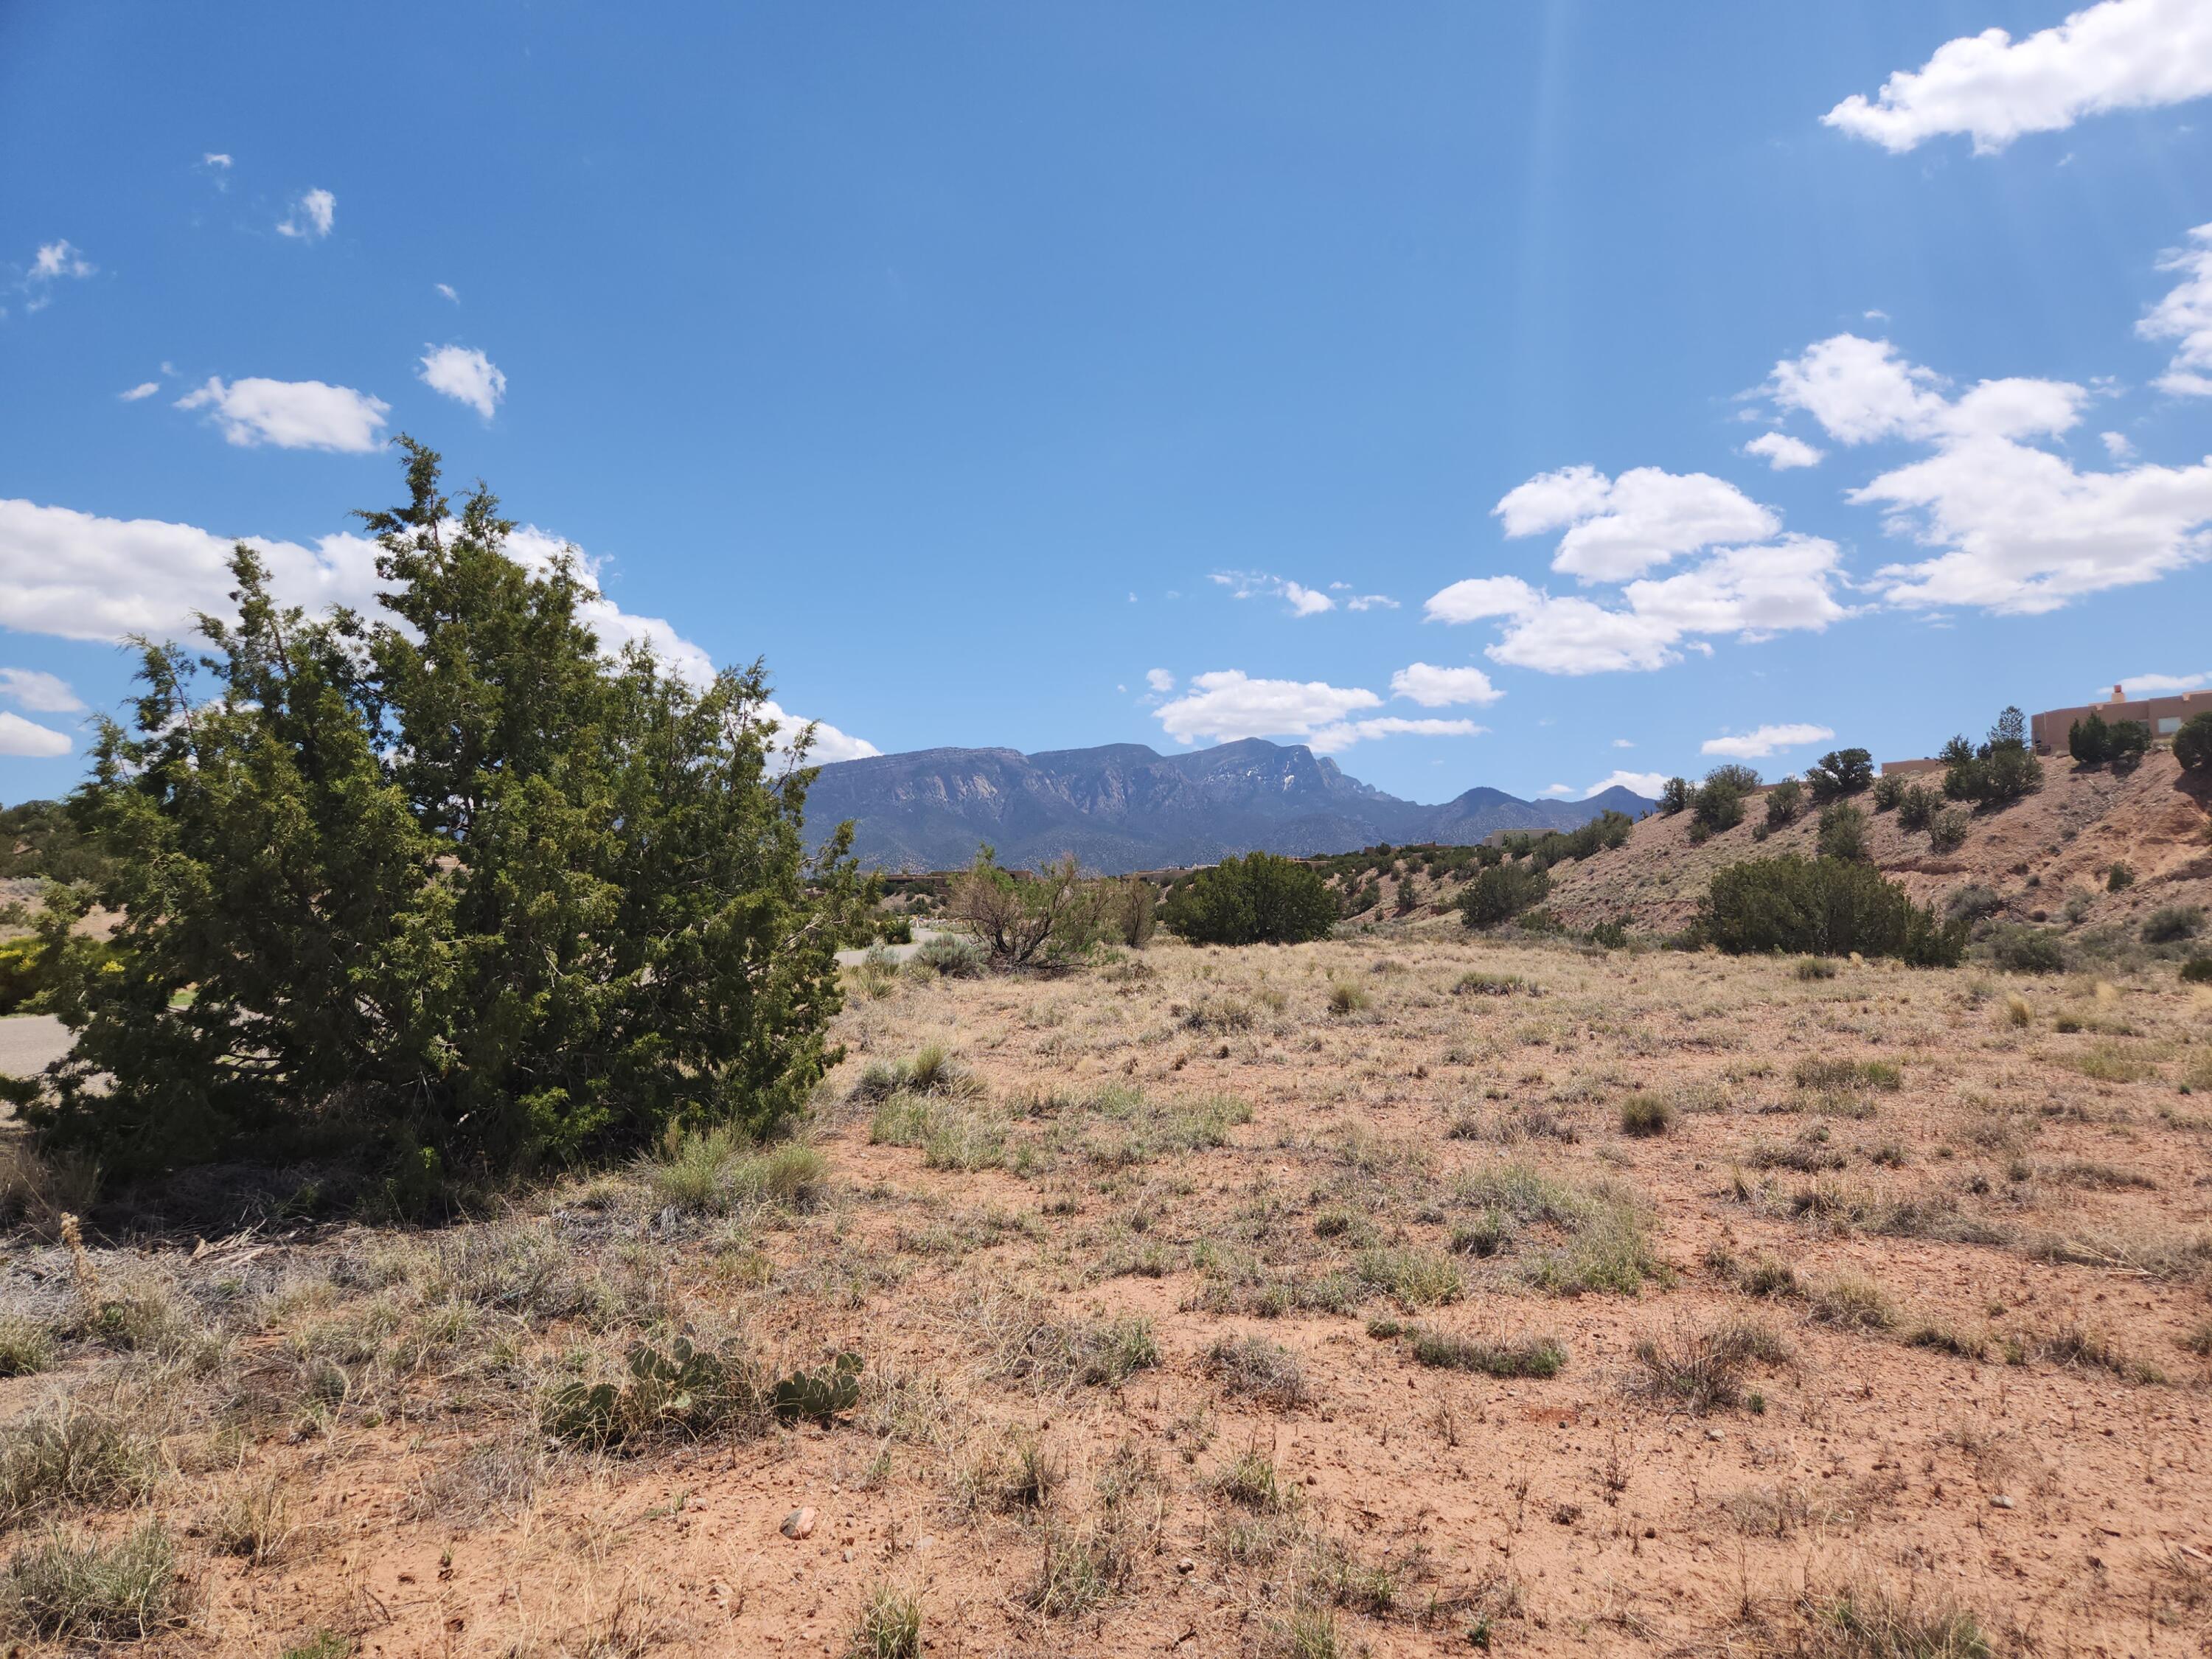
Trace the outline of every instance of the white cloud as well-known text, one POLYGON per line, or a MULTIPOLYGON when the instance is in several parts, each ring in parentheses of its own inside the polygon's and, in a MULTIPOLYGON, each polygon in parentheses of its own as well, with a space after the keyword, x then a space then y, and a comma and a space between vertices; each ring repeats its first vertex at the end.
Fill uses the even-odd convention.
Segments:
POLYGON ((234 163, 234 158, 227 153, 210 152, 203 155, 203 166, 214 169, 225 170, 231 168, 234 163))
POLYGON ((0 757, 48 758, 68 755, 74 748, 70 738, 65 734, 39 725, 10 712, 0 711, 0 757))
POLYGON ((220 378, 211 377, 204 386, 178 401, 176 407, 185 410, 209 409, 229 443, 245 447, 266 443, 283 448, 312 448, 366 453, 379 448, 389 405, 381 400, 350 388, 313 380, 289 382, 252 377, 226 385, 220 378))
POLYGON ((1620 581, 1702 547, 1764 538, 1780 528, 1778 516, 1723 481, 1703 473, 1676 475, 1652 467, 1632 469, 1610 482, 1587 465, 1533 477, 1507 494, 1493 509, 1510 538, 1566 528, 1551 566, 1586 581, 1620 581))
POLYGON ((1174 673, 1165 668, 1153 668, 1146 671, 1146 680, 1152 692, 1162 695, 1171 693, 1176 688, 1177 682, 1174 673))
MULTIPOLYGON (((86 641, 116 641, 133 634, 179 639, 191 632, 197 613, 231 616, 229 558, 234 540, 244 539, 266 563, 277 599, 318 612, 336 603, 373 612, 382 581, 374 568, 378 546, 367 538, 343 532, 320 537, 313 546, 258 538, 230 538, 188 525, 151 520, 119 520, 20 500, 0 499, 0 617, 12 630, 86 641)), ((610 655, 632 641, 648 643, 671 671, 702 684, 715 672, 710 656, 664 619, 626 612, 600 592, 579 611, 610 655)), ((565 550, 574 553, 586 580, 599 586, 599 562, 548 532, 526 525, 511 533, 504 550, 525 568, 542 571, 565 550)), ((817 722, 813 759, 825 762, 876 754, 873 744, 817 722)), ((760 713, 783 724, 777 744, 785 749, 805 721, 768 702, 760 713)))
POLYGON ((2115 460, 2123 461, 2133 459, 2135 453, 2134 444, 2125 434, 2117 431, 2106 431, 2100 434, 2100 438, 2110 458, 2115 460))
POLYGON ((2062 131, 2086 115, 2180 103, 2212 93, 2212 11, 2197 0, 2103 0, 2017 41, 1996 27, 1943 43, 1919 70, 1893 72, 1872 100, 1856 94, 1827 112, 1823 123, 1899 154, 1941 134, 1970 134, 1976 154, 1994 154, 2023 134, 2062 131))
POLYGON ((1668 781, 1664 775, 1657 773, 1639 773, 1617 769, 1584 792, 1583 799, 1588 799, 1613 787, 1623 787, 1640 796, 1656 799, 1668 781))
POLYGON ((471 407, 489 421, 506 393, 507 378, 482 350, 449 344, 428 349, 420 363, 419 378, 434 390, 471 407))
POLYGON ((1540 797, 1561 798, 1575 793, 1572 786, 1556 782, 1544 787, 1540 793, 1540 797))
POLYGON ((40 671, 12 667, 0 667, 0 697, 11 701, 33 712, 64 714, 82 712, 86 707, 67 682, 52 674, 40 671))
POLYGON ((1773 471, 1777 471, 1814 466, 1823 459, 1823 452, 1802 440, 1778 432, 1769 432, 1753 440, 1743 447, 1744 453, 1766 459, 1773 471))
POLYGON ((1430 708, 1459 705, 1488 705, 1505 695, 1494 687, 1485 672, 1474 667, 1440 667, 1417 661, 1394 673, 1389 684, 1393 696, 1430 708))
MULTIPOLYGON (((1361 612, 1372 609, 1395 610, 1401 608, 1399 600, 1386 595, 1377 594, 1356 595, 1346 601, 1346 608, 1353 612, 1361 612)), ((1344 585, 1332 583, 1333 587, 1344 585)))
POLYGON ((2212 223, 2196 227, 2188 233, 2191 246, 2166 251, 2159 259, 2158 269, 2181 273, 2182 279, 2136 326, 2142 338, 2180 342, 2166 373, 2154 383, 2162 390, 2179 396, 2212 396, 2212 223))
POLYGON ((84 258, 80 251, 64 239, 39 246, 23 277, 15 288, 25 295, 25 310, 33 312, 44 309, 52 301, 54 284, 61 281, 86 279, 95 274, 98 268, 84 258))
POLYGON ((1792 534, 1766 544, 1721 550, 1672 578, 1632 581, 1620 591, 1626 606, 1617 608, 1580 596, 1553 597, 1515 577, 1476 578, 1453 584, 1431 598, 1425 608, 1428 619, 1458 623, 1493 617, 1504 619, 1501 638, 1485 651, 1492 660, 1553 674, 1656 671, 1680 659, 1681 649, 1710 650, 1696 635, 1733 634, 1750 641, 1792 630, 1820 631, 1849 614, 1832 592, 1840 558, 1833 542, 1792 534))
POLYGON ((1632 740, 1623 738, 1616 738, 1612 741, 1612 746, 1617 749, 1628 750, 1632 749, 1636 746, 1632 740))
POLYGON ((319 240, 329 235, 334 225, 336 196, 326 189, 310 189, 297 199, 289 216, 276 227, 281 235, 301 240, 319 240))
POLYGON ((1812 724, 1793 723, 1761 726, 1750 732, 1706 739, 1701 745, 1701 753, 1741 759, 1759 758, 1771 756, 1779 750, 1834 738, 1835 733, 1831 728, 1812 724))
POLYGON ((1316 753, 1336 753, 1357 742, 1395 735, 1471 737, 1482 734, 1488 729, 1466 719, 1379 717, 1334 723, 1315 729, 1307 742, 1316 753))
POLYGON ((1336 609, 1336 602, 1325 592, 1307 587, 1297 582, 1265 572, 1231 571, 1209 574, 1209 580, 1232 589, 1232 597, 1241 600, 1259 597, 1277 597, 1285 600, 1293 616, 1304 617, 1322 614, 1336 609))
MULTIPOLYGON (((2180 676, 2156 673, 2147 673, 2127 677, 2119 683, 2130 697, 2140 697, 2168 695, 2196 690, 2212 684, 2212 672, 2180 676)), ((2094 695, 2100 698, 2108 694, 2110 688, 2100 686, 2094 695)))
POLYGON ((126 402, 137 402, 154 395, 161 390, 159 381, 146 381, 139 384, 118 394, 118 399, 126 402))
POLYGON ((1164 732, 1186 744, 1207 736, 1223 742, 1255 737, 1308 736, 1322 727, 1340 723, 1358 711, 1379 707, 1383 700, 1372 691, 1357 688, 1337 688, 1323 683, 1250 678, 1239 670, 1204 672, 1193 678, 1184 696, 1157 710, 1164 732))
POLYGON ((1850 501, 1887 507, 1887 529, 1939 551, 1923 561, 1886 567, 1875 574, 1879 590, 1890 603, 1909 606, 1964 605, 2020 614, 2052 611, 2087 592, 2150 580, 2212 553, 2212 460, 2181 469, 2146 465, 2085 474, 2069 459, 2026 441, 2058 436, 2077 423, 2092 392, 2073 383, 2020 379, 1983 381, 1952 398, 1933 372, 1903 361, 1888 343, 1844 335, 1816 343, 1799 358, 1778 364, 1768 389, 1778 403, 1809 412, 1834 439, 1849 445, 1897 438, 1929 446, 1929 455, 1880 475, 1851 494, 1850 501))
POLYGON ((441 282, 434 284, 434 290, 447 300, 456 304, 459 303, 457 291, 449 284, 441 282))

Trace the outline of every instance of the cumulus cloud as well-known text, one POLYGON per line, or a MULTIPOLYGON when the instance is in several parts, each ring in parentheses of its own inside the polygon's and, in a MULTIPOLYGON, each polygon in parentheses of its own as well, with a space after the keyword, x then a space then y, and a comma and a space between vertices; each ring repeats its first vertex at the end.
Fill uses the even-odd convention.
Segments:
MULTIPOLYGON (((2212 684, 2212 672, 2181 676, 2157 673, 2147 673, 2127 677, 2118 683, 2130 697, 2141 697, 2169 695, 2196 690, 2212 684)), ((2100 698, 2108 694, 2110 687, 2100 686, 2094 695, 2100 698)))
POLYGON ((1565 783, 1555 782, 1544 787, 1539 793, 1540 797, 1555 798, 1563 798, 1574 793, 1573 787, 1565 783))
POLYGON ((148 381, 141 383, 118 394, 118 399, 126 402, 137 402, 155 395, 161 388, 159 381, 148 381))
POLYGON ((1394 673, 1389 684, 1393 696, 1429 708, 1458 705, 1488 705, 1505 695, 1492 685, 1486 672, 1476 667, 1440 667, 1418 661, 1394 673))
POLYGON ((1836 735, 1832 729, 1811 723, 1764 724, 1750 732, 1718 737, 1706 740, 1700 746, 1703 754, 1740 759, 1768 757, 1781 750, 1831 739, 1836 735))
POLYGON ((1303 617, 1322 614, 1336 609, 1336 602, 1326 592, 1309 588, 1295 581, 1265 572, 1232 571, 1212 574, 1208 580, 1230 588, 1234 598, 1242 600, 1261 596, 1282 598, 1293 616, 1303 617))
POLYGON ((1429 619, 1454 624, 1498 617, 1504 624, 1499 639, 1484 653, 1495 661, 1555 674, 1654 671, 1680 660, 1682 649, 1710 650, 1701 636, 1730 635, 1753 641, 1786 631, 1820 631, 1849 614, 1832 592, 1841 556, 1833 542, 1790 534, 1761 545, 1723 549, 1671 578, 1632 581, 1620 589, 1620 604, 1609 605, 1577 595, 1554 596, 1513 576, 1475 578, 1453 584, 1431 597, 1425 608, 1429 619))
POLYGON ((1177 682, 1175 674, 1165 668, 1153 668, 1146 671, 1146 680, 1150 690, 1156 694, 1166 695, 1175 691, 1177 682))
POLYGON ((2179 343, 2166 374, 2155 382, 2160 389, 2180 396, 2212 396, 2212 223, 2191 229, 2188 246, 2167 251, 2159 260, 2159 269, 2180 273, 2181 280, 2136 325, 2137 335, 2148 340, 2172 340, 2179 343))
POLYGON ((1355 612, 1361 612, 1372 609, 1395 610, 1401 608, 1399 600, 1386 595, 1377 594, 1362 594, 1354 596, 1346 601, 1346 609, 1355 612))
POLYGON ((176 407, 185 410, 206 409, 229 443, 245 447, 266 444, 283 448, 307 448, 366 453, 379 448, 389 405, 379 398, 348 387, 313 380, 288 382, 254 377, 227 384, 213 376, 205 384, 177 402, 176 407))
POLYGON ((16 289, 25 296, 25 309, 29 312, 42 310, 52 302, 56 284, 64 281, 86 279, 96 274, 97 269, 66 239, 40 246, 16 289))
POLYGON ((1895 439, 1928 446, 1929 455, 1877 476, 1848 499, 1886 508, 1888 530, 1936 550, 1926 560, 1887 566, 1875 574, 1877 588, 1890 603, 1910 606, 1966 605, 2016 614, 2051 611, 2087 592, 2148 581, 2206 556, 2212 515, 2212 461, 2179 469, 2144 465, 2094 473, 2039 445, 2074 428, 2092 396, 2087 389, 2070 383, 2021 378, 1984 381, 1953 396, 1940 375, 1904 360, 1889 343, 1844 334, 1814 344, 1798 358, 1778 363, 1767 389, 1778 404, 1808 412, 1834 440, 1848 445, 1895 439))
MULTIPOLYGON (((20 500, 0 499, 0 617, 9 629, 83 641, 117 641, 134 634, 179 639, 191 632, 198 613, 231 617, 229 558, 234 541, 242 538, 266 563, 277 599, 317 612, 337 603, 373 612, 382 581, 375 573, 376 543, 344 532, 321 537, 312 546, 263 538, 226 538, 190 525, 150 520, 121 520, 20 500)), ((711 657, 663 618, 627 613, 601 592, 580 606, 580 615, 611 654, 632 641, 647 643, 672 671, 698 684, 713 678, 711 657)), ((509 536, 504 551, 527 568, 542 571, 565 551, 575 556, 586 579, 598 586, 599 562, 550 532, 526 525, 509 536)), ((815 760, 856 758, 879 752, 865 740, 817 722, 815 760)), ((786 748, 806 723, 769 703, 760 712, 783 726, 776 742, 786 748)))
POLYGON ((1585 791, 1583 798, 1588 799, 1613 787, 1622 787, 1645 798, 1657 798, 1668 780, 1660 773, 1641 773, 1617 769, 1585 791))
POLYGON ((1383 700, 1370 690, 1334 687, 1324 683, 1250 678, 1239 670, 1204 672, 1191 678, 1184 696, 1156 711, 1166 733, 1186 744, 1206 737, 1224 742, 1256 737, 1308 737, 1321 727, 1341 722, 1357 711, 1379 707, 1383 700))
POLYGON ((11 712, 0 711, 0 756, 13 757, 50 758, 69 754, 73 749, 71 739, 64 733, 40 726, 11 712))
POLYGON ((14 667, 0 667, 0 696, 34 713, 65 714, 82 712, 86 707, 67 682, 52 674, 40 671, 14 667))
POLYGON ((507 378, 481 349, 450 345, 428 349, 420 364, 418 377, 433 389, 471 408, 489 421, 506 393, 507 378))
POLYGON ((1307 743, 1316 753, 1336 753, 1357 742, 1395 735, 1441 736, 1476 736, 1488 729, 1466 719, 1377 717, 1329 724, 1314 730, 1307 743))
POLYGON ((1778 432, 1769 432, 1753 440, 1742 447, 1745 453, 1766 459, 1772 470, 1778 471, 1814 466, 1823 459, 1823 452, 1802 440, 1778 432))
POLYGON ((1565 529, 1552 562, 1553 568, 1588 581, 1620 581, 1705 546, 1761 539, 1779 529, 1779 518, 1723 481, 1704 473, 1674 475, 1656 468, 1635 468, 1610 481, 1590 466, 1580 465, 1533 477, 1510 492, 1492 508, 1510 538, 1565 529))
POLYGON ((1942 134, 1967 134, 1977 154, 1995 154, 2024 134, 2065 130, 2085 115, 2175 104, 2212 94, 2212 12, 2198 0, 2103 0, 2017 41, 2001 27, 1954 39, 1941 46, 1920 70, 1893 72, 1873 99, 1854 94, 1826 112, 1824 124, 1899 154, 1942 134))
POLYGON ((234 164, 233 157, 227 153, 210 152, 203 155, 203 165, 212 169, 228 170, 234 164))
POLYGON ((2106 431, 2100 434, 2100 438, 2110 458, 2115 460, 2123 461, 2132 459, 2136 452, 2132 441, 2124 434, 2117 431, 2106 431))
POLYGON ((328 237, 334 225, 336 196, 325 188, 309 189, 295 201, 289 215, 276 227, 280 234, 298 240, 314 240, 328 237))

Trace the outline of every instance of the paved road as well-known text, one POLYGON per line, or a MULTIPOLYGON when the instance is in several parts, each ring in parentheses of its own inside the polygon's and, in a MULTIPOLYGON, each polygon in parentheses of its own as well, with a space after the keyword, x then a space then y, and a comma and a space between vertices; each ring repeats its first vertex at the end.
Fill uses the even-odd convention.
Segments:
POLYGON ((21 1075, 34 1073, 65 1053, 70 1045, 70 1036, 58 1020, 51 1015, 21 1015, 0 1018, 0 1074, 21 1075))

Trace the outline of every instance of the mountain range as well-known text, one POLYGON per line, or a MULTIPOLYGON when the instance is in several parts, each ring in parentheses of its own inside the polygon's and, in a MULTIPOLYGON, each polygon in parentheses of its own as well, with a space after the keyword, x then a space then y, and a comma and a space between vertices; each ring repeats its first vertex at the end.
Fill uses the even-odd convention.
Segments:
POLYGON ((808 799, 808 836, 817 843, 842 819, 855 823, 855 853, 866 867, 925 872, 963 866, 986 842, 1008 867, 1031 866, 1072 851, 1085 868, 1111 873, 1204 864, 1253 849, 1302 855, 1350 851, 1382 842, 1475 843, 1498 830, 1571 829, 1609 808, 1638 817, 1655 803, 1617 786, 1581 801, 1525 800, 1490 787, 1475 787, 1440 805, 1404 801, 1354 779, 1304 744, 1280 745, 1256 738, 1169 756, 1134 743, 1024 755, 1009 749, 939 748, 824 764, 808 799))

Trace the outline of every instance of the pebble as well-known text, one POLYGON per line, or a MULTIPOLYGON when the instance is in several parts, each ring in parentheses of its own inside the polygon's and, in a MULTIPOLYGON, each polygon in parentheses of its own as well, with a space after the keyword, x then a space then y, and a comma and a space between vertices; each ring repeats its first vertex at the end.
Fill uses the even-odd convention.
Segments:
POLYGON ((2009 1510, 2015 1507, 2014 1500, 2008 1495, 1998 1494, 1991 1497, 1989 1502, 1992 1507, 2009 1510))
POLYGON ((1708 1428, 1705 1432, 1706 1440, 1716 1442, 1724 1441, 1725 1437, 1724 1431, 1716 1428, 1708 1428))
POLYGON ((1195 1571, 1195 1563, 1192 1559, 1186 1557, 1178 1560, 1176 1564, 1176 1571, 1182 1575, 1188 1575, 1195 1571))
POLYGON ((802 1507, 791 1511, 781 1523, 781 1533, 787 1539, 802 1540, 810 1536, 816 1528, 817 1512, 812 1507, 802 1507))

